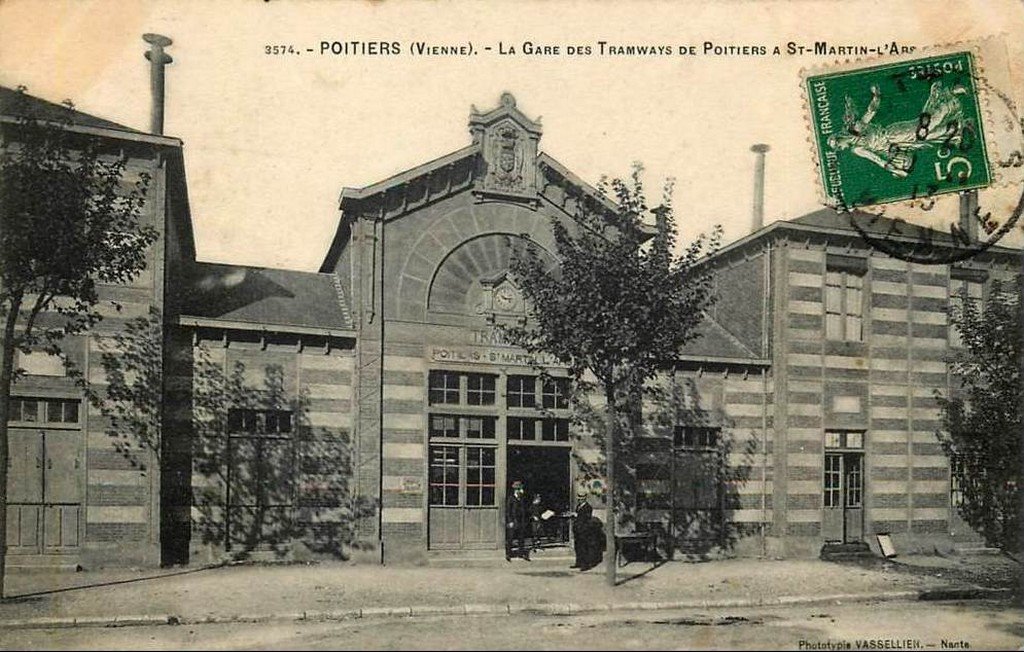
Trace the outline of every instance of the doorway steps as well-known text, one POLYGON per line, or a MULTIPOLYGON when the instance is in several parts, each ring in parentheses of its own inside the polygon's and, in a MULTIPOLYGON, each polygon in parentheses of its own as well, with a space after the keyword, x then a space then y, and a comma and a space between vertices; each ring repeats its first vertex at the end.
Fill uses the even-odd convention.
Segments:
POLYGON ((82 570, 77 555, 39 554, 9 554, 6 559, 6 567, 9 571, 16 572, 76 572, 82 570))
POLYGON ((852 542, 850 543, 825 543, 822 547, 820 553, 820 559, 827 561, 837 561, 867 558, 871 558, 877 556, 871 550, 867 543, 863 542, 852 542))

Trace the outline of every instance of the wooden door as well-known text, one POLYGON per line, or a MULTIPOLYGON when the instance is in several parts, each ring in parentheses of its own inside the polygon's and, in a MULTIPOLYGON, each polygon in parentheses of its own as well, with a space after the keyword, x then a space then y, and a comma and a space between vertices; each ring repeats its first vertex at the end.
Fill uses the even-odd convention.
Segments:
POLYGON ((497 448, 492 445, 469 446, 455 445, 430 445, 429 450, 429 481, 428 544, 431 549, 492 549, 501 546, 503 532, 500 523, 497 490, 497 448))
POLYGON ((843 529, 844 523, 842 489, 842 481, 843 471, 842 467, 843 457, 840 453, 826 453, 824 461, 823 499, 824 508, 822 522, 822 537, 827 542, 839 543, 843 542, 843 529))
POLYGON ((843 458, 843 471, 844 543, 862 542, 864 533, 863 520, 864 472, 864 458, 863 453, 844 453, 843 458))
POLYGON ((9 428, 10 451, 7 512, 8 520, 7 543, 11 554, 30 554, 70 552, 80 544, 81 491, 81 470, 83 466, 80 431, 38 430, 9 428))
POLYGON ((43 468, 44 464, 43 435, 41 431, 16 428, 10 428, 8 432, 9 443, 7 525, 7 545, 9 554, 39 554, 42 550, 43 468))
POLYGON ((291 439, 282 437, 260 436, 231 436, 229 440, 228 488, 226 542, 226 549, 248 551, 265 548, 274 549, 289 545, 294 535, 292 513, 294 497, 294 451, 291 439))
POLYGON ((864 455, 858 452, 846 452, 825 454, 823 498, 824 502, 822 525, 822 537, 826 542, 845 543, 859 542, 863 540, 864 455))
POLYGON ((80 437, 77 431, 51 431, 46 432, 44 438, 45 465, 44 474, 43 545, 47 552, 65 552, 78 546, 80 535, 79 528, 81 504, 80 471, 82 466, 80 437))

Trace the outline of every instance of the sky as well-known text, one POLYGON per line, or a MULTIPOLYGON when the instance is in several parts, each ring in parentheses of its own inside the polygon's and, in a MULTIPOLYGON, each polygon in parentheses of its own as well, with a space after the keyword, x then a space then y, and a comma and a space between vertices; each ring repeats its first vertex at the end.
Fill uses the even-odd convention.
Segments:
MULTIPOLYGON (((939 45, 1004 33, 1013 60, 1024 62, 1024 7, 1014 1, 844 2, 612 2, 548 1, 494 2, 326 0, 112 1, 0 0, 0 83, 57 102, 69 97, 80 110, 147 131, 150 111, 149 69, 141 34, 154 31, 170 37, 165 134, 182 139, 199 259, 210 261, 307 270, 318 269, 337 226, 341 188, 365 186, 468 145, 469 108, 492 109, 504 90, 514 93, 521 111, 544 124, 540 147, 586 181, 628 173, 632 161, 644 162, 648 188, 657 189, 666 177, 675 177, 677 216, 685 240, 720 223, 729 242, 750 230, 754 158, 750 145, 767 142, 765 222, 796 217, 821 207, 800 80, 801 70, 831 65, 846 55, 785 54, 787 43, 845 45, 939 45), (401 55, 320 55, 321 41, 399 42, 401 55), (599 43, 671 46, 673 56, 600 56, 599 43), (417 57, 409 53, 417 40, 439 45, 472 45, 476 55, 417 57), (715 53, 745 45, 783 48, 780 56, 715 53), (560 47, 559 54, 523 55, 523 42, 560 47), (274 45, 294 46, 299 54, 265 54, 274 45), (591 46, 591 55, 569 54, 569 47, 591 46), (679 46, 696 47, 697 55, 678 54, 679 46)), ((1024 107, 1021 77, 1014 71, 1005 90, 1024 107)))

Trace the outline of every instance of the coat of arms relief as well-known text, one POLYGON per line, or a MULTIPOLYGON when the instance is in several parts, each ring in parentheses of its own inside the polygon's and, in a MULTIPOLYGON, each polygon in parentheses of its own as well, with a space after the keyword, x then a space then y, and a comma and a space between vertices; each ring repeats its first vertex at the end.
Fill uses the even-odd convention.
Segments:
POLYGON ((480 153, 476 194, 482 200, 497 198, 535 204, 537 191, 535 166, 541 129, 539 120, 530 120, 517 109, 515 99, 510 93, 504 93, 501 97, 500 105, 492 111, 482 113, 473 108, 470 117, 470 128, 475 144, 480 145, 480 153))
POLYGON ((491 186, 497 189, 517 191, 523 189, 523 176, 524 144, 518 130, 510 125, 498 127, 492 138, 489 172, 491 186))

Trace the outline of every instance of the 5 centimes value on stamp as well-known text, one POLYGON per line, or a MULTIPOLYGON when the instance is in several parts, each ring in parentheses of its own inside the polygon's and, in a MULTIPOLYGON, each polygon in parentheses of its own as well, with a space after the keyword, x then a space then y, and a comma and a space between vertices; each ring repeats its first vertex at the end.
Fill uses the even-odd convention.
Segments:
POLYGON ((838 72, 827 72, 806 77, 805 85, 819 170, 826 202, 839 210, 987 187, 991 182, 973 52, 963 51, 838 72))

